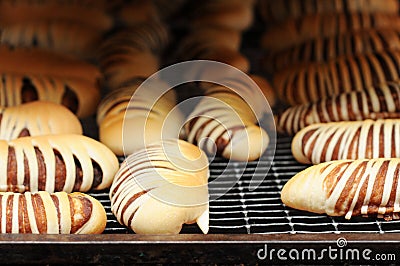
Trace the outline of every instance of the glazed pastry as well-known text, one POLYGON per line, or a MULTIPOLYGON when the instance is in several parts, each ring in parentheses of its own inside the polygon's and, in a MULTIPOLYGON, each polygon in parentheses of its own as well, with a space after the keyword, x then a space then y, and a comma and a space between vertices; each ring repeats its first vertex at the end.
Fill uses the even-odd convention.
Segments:
POLYGON ((111 185, 113 176, 118 169, 118 161, 115 155, 106 147, 102 144, 90 138, 81 135, 67 134, 51 135, 19 138, 11 141, 0 141, 0 191, 11 191, 18 192, 31 191, 35 192, 44 190, 49 192, 60 191, 70 192, 75 191, 79 191, 84 192, 92 189, 99 190, 107 188, 111 185))
POLYGON ((115 154, 119 155, 130 154, 138 150, 142 149, 148 144, 166 138, 178 138, 180 133, 179 129, 183 122, 183 117, 178 108, 172 111, 176 102, 175 93, 172 89, 163 95, 163 89, 168 89, 167 84, 161 81, 150 80, 140 88, 140 93, 136 90, 141 84, 141 80, 137 80, 130 84, 120 88, 107 95, 99 105, 97 116, 97 122, 99 126, 99 137, 100 141, 110 148, 115 154), (163 96, 157 101, 162 94, 163 96))
POLYGON ((355 12, 376 13, 397 14, 399 10, 399 5, 397 0, 390 0, 383 2, 380 0, 367 0, 337 1, 331 0, 325 1, 303 0, 285 0, 283 1, 258 1, 258 10, 266 22, 280 22, 292 18, 299 18, 311 14, 340 13, 351 13, 355 12))
POLYGON ((294 106, 287 109, 281 114, 276 119, 277 130, 282 133, 293 134, 305 127, 312 124, 319 123, 345 121, 354 121, 367 119, 390 118, 400 118, 400 84, 393 82, 389 82, 379 86, 375 86, 363 91, 344 93, 312 103, 294 106))
POLYGON ((343 55, 353 55, 374 52, 378 52, 386 50, 396 50, 400 49, 400 30, 390 29, 379 30, 369 29, 361 31, 342 34, 324 38, 319 37, 279 52, 267 55, 265 59, 265 67, 268 72, 275 72, 294 65, 306 65, 307 63, 318 62, 327 62, 343 55))
POLYGON ((280 99, 292 105, 311 102, 344 92, 355 91, 362 91, 374 85, 378 85, 390 81, 395 81, 399 80, 400 51, 390 51, 388 50, 383 52, 341 57, 325 64, 312 64, 302 67, 302 66, 286 69, 277 73, 274 78, 274 84, 280 99))
POLYGON ((55 77, 84 79, 93 84, 97 83, 101 76, 100 70, 95 66, 80 59, 70 56, 63 55, 38 48, 12 48, 6 45, 0 45, 0 57, 3 63, 0 64, 0 73, 17 73, 22 75, 29 74, 50 76, 55 77))
POLYGON ((138 78, 146 78, 158 71, 160 66, 160 57, 163 50, 168 43, 169 37, 167 30, 162 24, 154 22, 140 24, 123 30, 118 31, 102 43, 100 50, 99 62, 104 75, 105 83, 110 90, 116 89, 133 79, 138 78))
POLYGON ((379 30, 388 28, 398 30, 400 29, 400 18, 397 14, 375 13, 352 13, 348 14, 342 13, 332 13, 328 14, 318 14, 310 15, 296 19, 290 19, 274 27, 270 27, 268 31, 265 32, 261 42, 262 47, 272 52, 281 51, 300 44, 311 39, 339 35, 344 33, 360 31, 360 30, 371 29, 379 30))
POLYGON ((256 160, 262 155, 269 143, 269 138, 267 134, 263 129, 256 125, 260 116, 260 106, 254 101, 262 98, 254 91, 250 91, 246 93, 254 93, 253 98, 247 96, 245 99, 253 99, 253 102, 246 102, 242 97, 246 94, 243 92, 239 97, 240 87, 236 87, 237 91, 221 86, 215 85, 210 87, 206 90, 205 97, 203 97, 189 116, 185 125, 185 131, 189 142, 197 145, 209 154, 222 156, 229 159, 243 161, 256 160))
POLYGON ((120 223, 130 228, 137 234, 178 234, 181 230, 183 224, 197 223, 204 234, 208 232, 209 213, 208 196, 208 160, 204 153, 195 146, 182 140, 172 139, 154 143, 126 158, 116 176, 110 189, 111 209, 120 223))
POLYGON ((379 158, 380 159, 362 160, 342 160, 323 163, 308 168, 297 174, 286 183, 281 192, 281 198, 284 204, 290 207, 302 210, 318 213, 325 213, 331 216, 345 216, 346 219, 359 215, 384 217, 386 219, 398 219, 400 210, 399 204, 400 196, 398 193, 400 166, 400 159, 396 158, 389 159, 379 158))
POLYGON ((131 26, 154 20, 155 21, 160 21, 161 19, 159 16, 158 10, 155 4, 155 1, 149 0, 136 0, 131 2, 125 3, 118 11, 116 16, 122 25, 131 26))
POLYGON ((95 111, 100 98, 100 91, 96 84, 93 84, 83 79, 75 78, 59 78, 41 75, 24 75, 7 73, 3 73, 1 76, 2 82, 0 82, 0 105, 7 107, 38 100, 43 101, 49 101, 64 105, 79 117, 86 117, 93 114, 95 111))
POLYGON ((64 134, 68 133, 75 134, 82 134, 82 127, 77 117, 64 106, 50 102, 38 101, 19 105, 12 107, 4 107, 0 108, 0 139, 7 140, 11 140, 19 137, 28 136, 33 136, 55 134, 64 134))
POLYGON ((86 58, 94 57, 94 47, 96 47, 101 39, 103 33, 95 28, 88 26, 84 26, 78 22, 66 21, 56 20, 58 21, 46 21, 23 23, 17 23, 3 27, 1 33, 1 43, 13 46, 24 47, 37 47, 65 54, 72 54, 86 58))
POLYGON ((292 152, 296 160, 302 163, 311 164, 316 164, 327 161, 345 159, 360 159, 383 158, 396 158, 400 157, 400 134, 400 119, 388 119, 374 121, 372 120, 328 123, 311 125, 303 129, 296 134, 292 142, 292 152))
POLYGON ((104 208, 99 201, 89 196, 82 193, 76 193, 68 194, 64 192, 51 193, 42 191, 35 193, 27 192, 23 194, 10 192, 0 193, 0 233, 25 234, 23 233, 34 234, 99 234, 103 232, 106 226, 107 217, 104 208))

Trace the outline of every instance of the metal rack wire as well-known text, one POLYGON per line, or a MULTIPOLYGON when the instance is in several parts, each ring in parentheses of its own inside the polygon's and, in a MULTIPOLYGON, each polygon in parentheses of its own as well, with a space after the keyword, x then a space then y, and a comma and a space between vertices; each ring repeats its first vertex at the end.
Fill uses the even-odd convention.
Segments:
MULTIPOLYGON (((304 233, 371 233, 400 232, 400 221, 386 221, 382 219, 359 217, 353 217, 350 221, 340 217, 334 217, 295 210, 287 207, 280 201, 280 192, 284 184, 294 175, 308 166, 295 162, 290 149, 291 138, 279 136, 277 140, 275 156, 268 173, 266 173, 271 157, 268 153, 261 158, 259 162, 239 163, 233 163, 228 169, 226 160, 219 158, 215 158, 210 165, 210 179, 214 185, 209 187, 210 196, 219 197, 210 202, 210 229, 209 234, 272 234, 281 233, 285 234, 304 233), (249 185, 254 174, 262 175, 263 181, 254 191, 249 185), (226 193, 226 186, 231 183, 232 177, 238 178, 236 184, 226 193), (259 168, 255 174, 255 166, 259 168)), ((90 194, 99 199, 106 209, 108 221, 104 234, 133 233, 121 225, 120 225, 111 212, 108 192, 100 192, 90 194)), ((196 225, 185 225, 181 233, 192 234, 202 234, 196 225)))

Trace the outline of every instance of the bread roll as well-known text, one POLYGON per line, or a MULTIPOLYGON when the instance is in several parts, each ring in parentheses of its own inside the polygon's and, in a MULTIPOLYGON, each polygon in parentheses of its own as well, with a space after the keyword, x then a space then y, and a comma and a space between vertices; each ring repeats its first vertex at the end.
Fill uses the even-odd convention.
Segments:
POLYGON ((304 16, 312 14, 337 13, 351 13, 355 12, 376 13, 397 14, 399 7, 398 1, 394 0, 390 0, 383 2, 380 0, 361 0, 343 1, 329 0, 325 1, 303 0, 292 0, 276 1, 260 0, 258 4, 257 8, 265 21, 270 23, 273 22, 277 23, 292 18, 300 18, 304 16))
POLYGON ((102 38, 102 32, 93 27, 82 25, 80 22, 55 20, 50 22, 46 21, 38 21, 26 23, 17 23, 3 27, 1 34, 1 43, 13 46, 24 47, 37 47, 65 54, 70 54, 82 57, 83 58, 93 58, 95 49, 102 38))
POLYGON ((304 16, 298 19, 290 19, 281 23, 277 26, 271 27, 267 30, 262 38, 261 46, 272 52, 278 52, 300 44, 304 42, 315 38, 328 37, 350 32, 354 32, 367 29, 375 29, 377 30, 389 28, 399 30, 400 28, 400 18, 397 14, 377 13, 351 13, 350 14, 342 13, 317 14, 304 16))
POLYGON ((136 152, 128 157, 121 165, 120 169, 116 175, 110 190, 111 209, 120 223, 130 228, 137 234, 178 234, 181 230, 183 224, 197 223, 204 234, 208 232, 208 189, 207 185, 208 175, 208 159, 202 151, 193 145, 181 140, 164 140, 148 146, 144 149, 136 152))
POLYGON ((0 25, 7 26, 17 23, 21 23, 28 24, 34 21, 68 20, 76 22, 84 26, 88 26, 104 32, 110 29, 113 25, 112 18, 108 15, 103 10, 85 5, 84 1, 80 1, 76 4, 73 4, 63 1, 17 1, 0 1, 0 25))
POLYGON ((93 189, 99 190, 107 188, 111 185, 112 180, 115 173, 118 169, 118 161, 115 155, 106 147, 102 144, 90 138, 81 135, 67 134, 17 138, 11 141, 0 141, 0 191, 12 191, 17 192, 32 191, 34 192, 44 190, 49 192, 60 191, 70 192, 75 191, 79 191, 84 192, 93 189))
POLYGON ((97 105, 100 100, 100 90, 97 85, 89 82, 84 79, 76 78, 60 78, 42 75, 15 74, 11 73, 4 73, 0 75, 3 81, 0 84, 0 104, 5 107, 17 105, 38 100, 43 101, 49 101, 64 105, 79 117, 86 117, 93 114, 95 112, 97 105))
POLYGON ((304 65, 315 62, 327 62, 343 55, 353 55, 374 52, 378 52, 386 50, 400 50, 400 30, 388 28, 383 30, 368 29, 356 32, 351 32, 324 38, 320 37, 316 38, 279 52, 268 54, 264 60, 266 69, 269 72, 275 72, 296 65, 304 65))
MULTIPOLYGON (((256 102, 248 103, 243 99, 243 95, 239 95, 230 89, 219 85, 214 85, 206 90, 205 96, 200 101, 189 116, 188 121, 185 125, 185 131, 189 142, 197 145, 209 154, 222 156, 229 159, 243 161, 256 160, 262 155, 269 143, 269 138, 266 132, 261 128, 257 126, 258 120, 260 109, 256 102)), ((254 100, 261 100, 257 98, 254 100)))
POLYGON ((97 116, 97 120, 99 127, 99 137, 100 141, 110 148, 115 154, 119 155, 130 154, 138 150, 142 149, 148 144, 166 138, 179 138, 179 130, 183 123, 183 117, 178 108, 171 112, 176 104, 175 92, 170 90, 163 96, 164 90, 168 90, 168 85, 162 81, 154 80, 149 81, 142 85, 140 79, 136 81, 110 93, 103 100, 99 106, 97 116), (140 91, 136 90, 140 87, 140 91))
POLYGON ((0 73, 16 73, 25 75, 26 74, 43 75, 55 77, 84 79, 94 84, 98 81, 101 75, 100 70, 95 66, 80 59, 71 56, 61 55, 61 54, 38 48, 19 48, 21 47, 13 48, 6 45, 0 45, 0 59, 2 63, 0 63, 0 73))
POLYGON ((344 216, 347 220, 353 216, 362 215, 383 217, 386 219, 398 219, 400 210, 399 203, 400 195, 398 194, 400 159, 396 158, 389 159, 379 158, 380 159, 360 160, 342 160, 323 163, 308 168, 297 174, 286 183, 281 192, 281 198, 284 204, 290 207, 302 210, 318 213, 325 213, 331 216, 344 216))
POLYGON ((274 78, 274 84, 280 99, 292 105, 302 103, 306 103, 324 98, 344 92, 355 91, 362 91, 374 85, 378 85, 390 81, 398 81, 400 78, 400 51, 387 51, 362 55, 341 57, 325 64, 311 64, 304 67, 300 66, 296 68, 288 69, 278 72, 274 78))
POLYGON ((192 15, 190 15, 190 23, 193 27, 216 26, 220 26, 233 29, 239 31, 243 31, 251 26, 254 18, 253 11, 255 1, 251 0, 209 0, 207 1, 203 1, 200 5, 196 5, 196 6, 192 15))
POLYGON ((106 226, 107 217, 104 208, 99 201, 87 195, 80 193, 76 193, 68 194, 64 192, 57 192, 52 194, 42 191, 35 193, 27 192, 23 194, 8 192, 4 193, 0 193, 0 233, 25 234, 23 233, 36 234, 99 234, 103 232, 106 226))
POLYGON ((110 90, 121 87, 125 83, 135 78, 146 78, 158 71, 160 67, 160 57, 163 50, 168 43, 169 39, 168 32, 164 25, 155 22, 144 23, 122 30, 116 32, 103 42, 100 48, 99 64, 104 75, 105 83, 110 90))
POLYGON ((400 157, 400 135, 398 134, 400 129, 400 119, 388 119, 375 121, 371 120, 317 124, 311 125, 303 129, 296 134, 292 142, 292 152, 296 160, 302 163, 309 163, 316 164, 327 161, 345 159, 360 159, 383 158, 395 158, 400 157))
POLYGON ((38 101, 23 104, 13 107, 6 107, 0 108, 0 139, 9 140, 24 136, 32 136, 54 134, 64 134, 68 133, 75 134, 82 134, 82 127, 77 117, 64 106, 50 102, 38 101))
POLYGON ((372 87, 364 91, 344 93, 318 101, 312 103, 294 106, 287 109, 281 114, 276 119, 277 130, 289 134, 293 134, 305 127, 312 124, 319 123, 345 121, 354 121, 367 119, 390 118, 400 118, 400 84, 393 82, 372 87))

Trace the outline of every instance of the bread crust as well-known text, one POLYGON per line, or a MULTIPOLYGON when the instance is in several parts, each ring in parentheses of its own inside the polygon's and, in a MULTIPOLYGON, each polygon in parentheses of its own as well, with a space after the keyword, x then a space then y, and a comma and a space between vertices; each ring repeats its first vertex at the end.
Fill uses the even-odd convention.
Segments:
POLYGON ((23 104, 17 106, 0 108, 0 139, 7 140, 11 140, 22 136, 33 136, 55 134, 82 134, 82 127, 78 118, 64 106, 55 103, 42 101, 34 101, 34 102, 23 104))
POLYGON ((343 216, 347 219, 358 215, 382 217, 386 219, 399 219, 400 206, 399 208, 400 196, 398 192, 400 169, 400 159, 396 158, 384 159, 386 158, 379 158, 375 159, 353 160, 340 160, 323 163, 310 167, 299 173, 289 180, 282 189, 281 198, 284 204, 290 207, 302 210, 318 213, 325 213, 331 216, 343 216))
POLYGON ((297 133, 293 139, 292 144, 292 152, 296 160, 302 163, 309 163, 316 164, 327 161, 345 159, 361 159, 384 158, 396 158, 400 157, 400 141, 399 137, 400 127, 400 119, 386 119, 376 121, 370 120, 319 124, 315 124, 307 127, 297 133))
POLYGON ((208 160, 204 153, 195 146, 182 140, 172 139, 154 143, 131 155, 121 164, 121 168, 116 175, 110 190, 111 209, 120 223, 132 229, 137 234, 179 234, 183 224, 197 222, 204 234, 208 232, 208 189, 207 185, 208 175, 208 160))
POLYGON ((99 190, 107 188, 110 186, 115 173, 118 169, 119 165, 116 157, 107 147, 95 140, 81 135, 69 134, 62 134, 60 135, 50 135, 18 138, 9 142, 3 141, 0 142, 0 170, 1 174, 0 181, 0 191, 14 191, 19 192, 44 190, 49 192, 60 191, 72 192, 73 191, 79 191, 84 192, 92 189, 99 190))
POLYGON ((23 194, 10 192, 0 192, 0 207, 1 211, 0 216, 0 233, 8 233, 19 234, 23 233, 42 234, 99 234, 104 231, 106 224, 106 213, 103 206, 95 199, 83 193, 76 193, 68 194, 64 192, 49 193, 49 192, 42 191, 35 193, 27 192, 23 194))

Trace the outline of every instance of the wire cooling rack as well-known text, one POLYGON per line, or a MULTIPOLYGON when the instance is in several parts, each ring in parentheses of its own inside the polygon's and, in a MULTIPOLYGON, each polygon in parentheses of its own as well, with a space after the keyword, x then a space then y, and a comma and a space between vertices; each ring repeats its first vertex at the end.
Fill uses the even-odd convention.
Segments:
MULTIPOLYGON (((218 198, 210 202, 210 227, 209 234, 272 234, 281 233, 285 234, 304 233, 371 233, 400 232, 400 220, 386 221, 382 219, 359 217, 353 217, 350 221, 340 217, 333 217, 296 210, 285 206, 280 199, 280 192, 284 184, 294 175, 308 166, 296 163, 290 150, 291 138, 278 136, 276 146, 275 157, 267 153, 257 162, 242 163, 238 162, 231 164, 227 168, 227 161, 221 158, 215 158, 210 165, 210 180, 213 184, 209 186, 210 197, 218 198), (264 181, 255 189, 249 186, 254 175, 264 181), (227 191, 227 186, 231 186, 232 177, 237 179, 233 187, 227 191), (271 167, 267 173, 269 163, 271 167)), ((108 220, 105 234, 134 233, 118 223, 111 211, 108 192, 97 192, 91 194, 105 206, 108 220)), ((195 225, 184 225, 181 233, 190 234, 201 234, 200 229, 195 225)))

